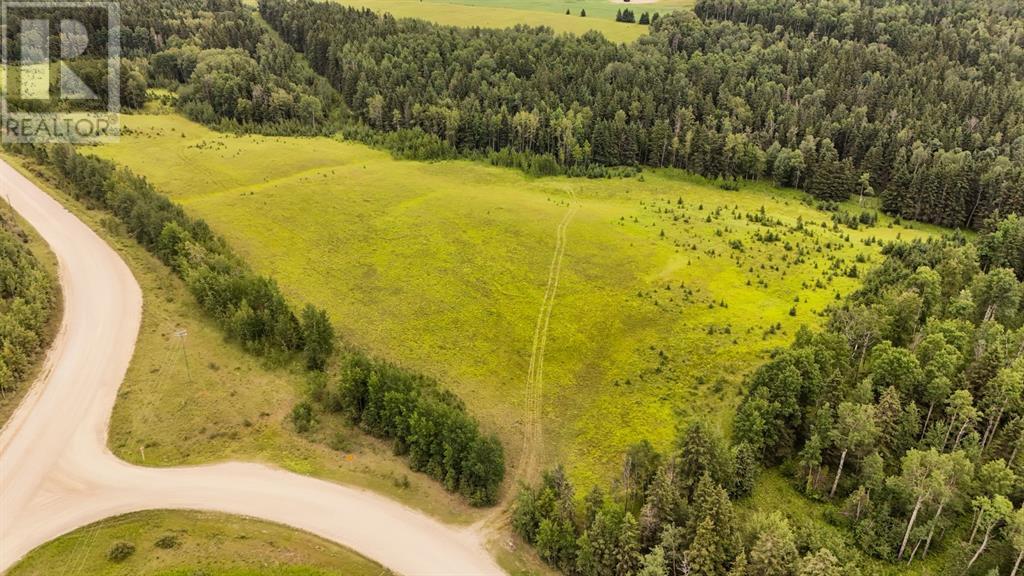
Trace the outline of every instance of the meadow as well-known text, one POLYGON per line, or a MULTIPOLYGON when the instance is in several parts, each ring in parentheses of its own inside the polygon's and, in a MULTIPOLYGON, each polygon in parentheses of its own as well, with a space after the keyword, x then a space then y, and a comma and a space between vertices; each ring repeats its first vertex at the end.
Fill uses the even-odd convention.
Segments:
POLYGON ((4 160, 19 168, 103 237, 127 263, 145 294, 142 324, 131 365, 120 389, 109 429, 109 447, 120 458, 141 466, 173 466, 235 460, 265 462, 294 472, 359 486, 384 494, 450 522, 467 523, 476 517, 461 499, 450 494, 428 476, 415 473, 384 444, 329 421, 309 435, 298 435, 288 418, 291 408, 304 397, 307 387, 306 376, 295 366, 282 367, 254 357, 226 340, 219 326, 206 316, 185 285, 170 270, 128 236, 114 218, 101 211, 87 209, 54 186, 44 177, 32 173, 33 166, 18 158, 4 155, 4 160))
MULTIPOLYGON (((526 11, 549 12, 564 14, 567 9, 573 15, 577 15, 584 9, 589 17, 613 19, 617 11, 625 8, 629 8, 638 13, 645 11, 666 13, 676 10, 691 9, 696 0, 541 0, 443 0, 447 3, 474 6, 485 8, 500 7, 526 11)), ((432 2, 438 0, 426 0, 432 2)))
POLYGON ((50 576, 54 574, 85 574, 96 576, 254 576, 269 574, 280 576, 377 576, 389 573, 379 565, 335 544, 312 535, 270 523, 216 513, 175 511, 148 511, 106 519, 63 536, 36 549, 8 572, 9 576, 50 576), (107 555, 117 543, 134 545, 135 552, 122 561, 111 561, 107 555))
POLYGON ((416 18, 443 24, 464 27, 504 28, 521 24, 551 27, 555 32, 581 35, 591 30, 599 32, 613 42, 629 42, 647 33, 647 26, 615 22, 616 11, 626 8, 632 9, 638 18, 643 11, 666 13, 676 10, 692 8, 693 0, 659 0, 627 3, 608 0, 526 0, 521 2, 513 0, 337 0, 342 4, 390 13, 397 17, 416 18), (580 17, 580 10, 586 10, 587 17, 580 17))
MULTIPOLYGON (((427 163, 399 161, 360 144, 327 138, 306 139, 219 134, 174 115, 126 116, 122 143, 96 148, 95 153, 131 168, 214 227, 260 272, 275 276, 287 297, 325 307, 343 336, 353 345, 435 376, 461 396, 486 429, 498 432, 515 466, 525 439, 536 448, 538 468, 564 461, 578 487, 608 483, 618 472, 625 447, 645 437, 662 450, 671 444, 679 420, 703 419, 726 434, 743 376, 763 361, 773 348, 788 344, 799 325, 818 325, 824 307, 857 287, 859 275, 879 259, 880 242, 932 233, 920 226, 895 224, 882 215, 874 226, 838 224, 832 214, 807 205, 802 194, 757 183, 729 191, 677 171, 646 171, 636 178, 597 180, 527 177, 518 172, 465 161, 427 163), (557 230, 573 206, 565 231, 564 253, 539 359, 533 337, 551 277, 557 230), (542 424, 540 437, 527 434, 534 413, 542 424), (531 394, 531 358, 536 364, 539 384, 531 394)), ((845 213, 875 217, 869 201, 861 208, 854 201, 841 207, 845 213)))

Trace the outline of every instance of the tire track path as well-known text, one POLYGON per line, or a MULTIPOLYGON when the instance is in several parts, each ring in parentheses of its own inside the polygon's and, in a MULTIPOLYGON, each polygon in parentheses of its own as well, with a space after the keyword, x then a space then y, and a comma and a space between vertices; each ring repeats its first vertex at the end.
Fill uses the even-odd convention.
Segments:
MULTIPOLYGON (((513 480, 515 484, 527 480, 537 471, 538 461, 538 453, 542 445, 543 373, 545 352, 551 315, 555 302, 567 240, 567 230, 579 207, 575 194, 570 190, 570 206, 556 229, 556 241, 544 296, 535 327, 526 384, 524 434, 520 457, 513 480)), ((515 487, 509 491, 509 498, 514 497, 515 487)))

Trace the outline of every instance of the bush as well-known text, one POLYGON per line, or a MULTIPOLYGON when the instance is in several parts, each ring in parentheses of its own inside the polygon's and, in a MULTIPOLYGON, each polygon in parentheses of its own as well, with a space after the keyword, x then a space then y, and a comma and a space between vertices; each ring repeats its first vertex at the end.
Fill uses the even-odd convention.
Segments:
POLYGON ((333 435, 327 445, 332 449, 339 452, 346 453, 353 452, 354 444, 351 438, 345 432, 338 432, 333 435))
POLYGON ((110 562, 122 562, 134 554, 136 549, 134 545, 128 542, 120 541, 112 545, 108 552, 107 557, 110 562))
POLYGON ((561 173, 561 168, 552 154, 539 154, 531 152, 521 152, 509 147, 505 147, 498 151, 489 153, 487 158, 492 165, 517 169, 522 171, 532 176, 553 176, 561 173))
POLYGON ((300 433, 307 433, 312 427, 315 419, 312 406, 310 402, 304 400, 294 406, 291 415, 291 419, 296 429, 300 433))
POLYGON ((428 161, 448 159, 456 156, 456 151, 450 144, 434 134, 427 133, 418 128, 404 129, 386 133, 379 137, 383 146, 389 150, 393 156, 399 159, 428 161))
POLYGON ((175 535, 164 535, 155 541, 154 545, 158 548, 166 550, 177 548, 179 545, 179 541, 175 535))

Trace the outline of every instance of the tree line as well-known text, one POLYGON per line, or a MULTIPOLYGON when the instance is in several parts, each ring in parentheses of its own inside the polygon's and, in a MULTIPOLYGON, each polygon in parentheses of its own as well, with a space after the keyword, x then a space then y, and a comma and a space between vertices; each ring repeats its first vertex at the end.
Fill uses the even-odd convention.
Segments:
POLYGON ((181 208, 159 193, 143 178, 106 160, 79 153, 70 145, 58 144, 50 146, 11 145, 8 149, 28 156, 53 168, 65 189, 69 190, 74 198, 88 205, 109 211, 120 221, 128 235, 157 257, 183 279, 203 309, 220 323, 229 336, 250 352, 261 355, 285 355, 305 352, 309 364, 317 364, 318 349, 306 347, 317 341, 314 324, 302 323, 287 303, 273 280, 256 274, 200 219, 189 217, 181 208))
POLYGON ((176 90, 179 108, 191 118, 222 130, 298 134, 342 133, 347 137, 389 149, 399 158, 430 159, 470 156, 538 175, 610 176, 609 166, 677 166, 713 178, 770 178, 780 185, 798 187, 827 202, 858 196, 880 196, 886 212, 952 227, 978 228, 991 215, 1024 211, 1024 135, 1021 64, 1019 9, 993 0, 948 3, 879 1, 866 4, 780 0, 700 1, 694 14, 676 13, 652 23, 652 34, 630 45, 615 45, 594 32, 578 37, 522 26, 505 30, 458 29, 309 0, 265 0, 259 12, 284 40, 272 34, 237 0, 181 0, 156 6, 149 0, 134 0, 125 4, 126 54, 121 88, 128 106, 142 106, 146 85, 176 90))
POLYGON ((631 9, 627 8, 618 10, 615 18, 616 22, 633 23, 638 23, 641 25, 649 25, 656 21, 660 18, 660 14, 656 12, 651 17, 651 14, 647 12, 642 12, 638 20, 635 13, 631 9))
POLYGON ((515 507, 514 527, 547 562, 570 574, 646 575, 850 575, 863 573, 856 550, 882 561, 914 565, 940 551, 948 561, 941 574, 991 573, 1018 575, 1024 562, 1024 289, 1024 219, 1012 216, 986 222, 984 234, 972 243, 961 236, 886 245, 884 263, 866 275, 862 289, 830 310, 826 327, 818 333, 802 327, 791 346, 779 350, 747 379, 729 447, 699 423, 685 428, 669 457, 657 454, 646 444, 635 445, 625 456, 624 472, 610 495, 597 490, 579 499, 561 470, 548 473, 538 486, 524 488, 515 507), (824 518, 841 530, 842 539, 830 541, 795 519, 754 517, 741 528, 728 500, 746 497, 756 484, 760 464, 775 468, 808 498, 832 504, 824 518))
MULTIPOLYGON (((390 362, 373 359, 357 351, 351 351, 339 368, 326 379, 316 380, 310 396, 326 413, 341 416, 371 435, 391 441, 395 454, 407 456, 413 470, 425 473, 443 484, 447 490, 463 495, 474 507, 496 504, 505 470, 503 448, 495 435, 486 436, 480 431, 478 423, 468 414, 462 401, 450 391, 442 388, 434 379, 404 369, 390 362)), ((307 422, 314 416, 308 407, 298 407, 292 417, 307 422)))
POLYGON ((1017 2, 998 0, 981 1, 957 0, 946 2, 911 1, 899 3, 875 0, 863 2, 817 0, 699 0, 694 9, 702 17, 761 25, 770 29, 780 26, 803 35, 813 34, 843 40, 853 40, 863 43, 884 43, 900 54, 910 55, 937 47, 946 55, 962 63, 987 69, 998 68, 1019 73, 1024 70, 1024 48, 1015 38, 1020 29, 1024 8, 1017 2), (941 26, 941 34, 936 35, 937 26, 941 26))
MULTIPOLYGON (((141 108, 149 86, 174 90, 180 110, 194 120, 222 130, 288 134, 343 134, 411 159, 441 159, 463 154, 540 175, 610 176, 607 166, 675 166, 713 178, 768 178, 830 201, 856 196, 881 196, 886 212, 952 227, 978 228, 989 215, 1024 211, 1022 94, 1019 8, 996 0, 944 3, 879 1, 868 3, 796 2, 789 0, 701 0, 692 13, 652 20, 652 34, 630 45, 616 45, 593 33, 577 37, 522 26, 506 30, 462 30, 306 0, 266 0, 259 10, 285 41, 270 32, 239 0, 132 0, 123 4, 122 105, 141 108)), ((77 62, 80 76, 97 79, 106 73, 104 61, 77 62)), ((39 111, 52 104, 16 100, 14 106, 39 111)))
POLYGON ((588 166, 635 165, 676 166, 714 178, 770 178, 832 201, 858 194, 883 196, 887 211, 948 226, 978 228, 990 214, 1024 211, 1024 134, 1022 88, 1018 71, 1020 23, 995 0, 945 3, 929 10, 923 0, 908 3, 879 0, 840 16, 861 26, 805 29, 804 4, 781 0, 698 2, 696 14, 678 12, 658 19, 648 36, 628 45, 611 43, 595 32, 576 37, 520 26, 503 30, 460 29, 309 0, 262 0, 259 14, 336 89, 352 112, 374 131, 419 130, 438 137, 463 154, 512 150, 551 157, 566 172, 585 173, 588 166), (875 12, 885 14, 884 24, 864 32, 875 12), (947 32, 950 21, 963 25, 962 32, 947 32))
POLYGON ((584 576, 784 575, 818 576, 844 574, 845 557, 839 557, 777 511, 742 519, 732 500, 749 496, 759 469, 755 453, 745 444, 728 447, 721 438, 703 425, 695 422, 682 430, 670 455, 660 454, 644 441, 635 445, 626 454, 621 476, 611 493, 595 487, 580 499, 561 467, 544 474, 539 486, 522 488, 513 507, 512 525, 517 533, 534 546, 542 559, 567 574, 584 576))
POLYGON ((0 309, 0 395, 11 393, 25 380, 47 342, 49 327, 58 307, 58 295, 56 279, 43 266, 27 246, 28 237, 10 213, 0 211, 0 309))

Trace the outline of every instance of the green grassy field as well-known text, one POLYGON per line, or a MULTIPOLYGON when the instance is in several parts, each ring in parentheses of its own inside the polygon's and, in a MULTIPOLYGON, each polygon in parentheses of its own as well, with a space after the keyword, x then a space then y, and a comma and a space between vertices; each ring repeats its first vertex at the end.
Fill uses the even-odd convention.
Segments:
POLYGON ((111 419, 109 446, 117 456, 137 465, 162 466, 207 463, 232 459, 265 462, 296 472, 370 488, 452 522, 469 522, 477 516, 474 511, 427 476, 414 473, 382 443, 340 426, 323 426, 312 439, 298 435, 287 419, 294 404, 305 395, 306 377, 297 370, 269 366, 224 340, 222 330, 206 317, 185 286, 173 273, 120 230, 112 218, 99 211, 87 210, 42 179, 27 172, 24 161, 5 155, 4 159, 18 167, 104 237, 124 258, 144 291, 143 322, 132 360, 111 419), (183 343, 173 335, 182 328, 188 335, 183 343))
MULTIPOLYGON (((756 184, 739 191, 724 191, 676 171, 646 171, 641 178, 605 180, 531 179, 517 172, 461 161, 433 163, 400 162, 360 144, 331 140, 219 135, 174 115, 125 117, 129 130, 120 144, 97 148, 94 153, 115 160, 144 175, 193 214, 203 217, 261 272, 275 276, 288 297, 325 306, 342 334, 353 344, 438 377, 461 396, 487 429, 498 432, 515 464, 529 418, 526 385, 535 327, 549 276, 557 229, 574 194, 580 208, 568 226, 565 254, 547 335, 540 414, 543 425, 539 463, 565 462, 579 487, 608 482, 617 473, 624 448, 644 437, 663 450, 671 444, 679 418, 703 418, 726 433, 743 375, 761 363, 771 349, 788 343, 799 325, 820 323, 819 311, 858 284, 845 274, 854 263, 862 270, 879 260, 877 245, 865 245, 865 239, 889 240, 924 235, 928 231, 894 226, 883 216, 876 227, 853 230, 831 224, 830 215, 804 204, 799 193, 756 184), (762 208, 776 223, 757 222, 762 208)), ((165 435, 194 438, 195 428, 165 435)))
POLYGON ((588 16, 614 20, 617 11, 628 7, 638 14, 644 11, 666 13, 676 10, 691 9, 696 0, 527 0, 424 0, 429 3, 441 3, 474 6, 484 8, 504 8, 536 12, 551 12, 563 15, 567 9, 573 15, 577 15, 584 9, 588 16))
POLYGON ((443 24, 466 27, 504 28, 520 24, 549 27, 558 32, 566 32, 580 35, 592 30, 600 32, 610 40, 617 42, 629 42, 647 33, 647 26, 615 22, 614 18, 618 9, 631 8, 638 16, 643 12, 666 14, 674 10, 687 9, 693 6, 694 0, 661 0, 625 3, 609 0, 427 0, 337 0, 342 4, 368 8, 375 11, 388 12, 398 17, 418 18, 443 24), (579 17, 581 9, 586 9, 587 17, 579 17), (570 15, 564 14, 568 8, 570 15))
POLYGON ((149 511, 107 519, 65 535, 36 549, 8 572, 8 576, 198 576, 378 576, 390 573, 379 565, 335 544, 312 535, 274 524, 238 517, 205 512, 149 511), (122 562, 108 560, 108 551, 119 541, 135 546, 135 552, 122 562))

